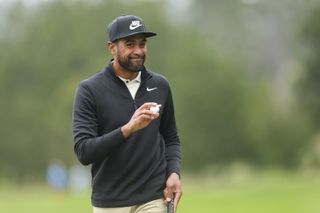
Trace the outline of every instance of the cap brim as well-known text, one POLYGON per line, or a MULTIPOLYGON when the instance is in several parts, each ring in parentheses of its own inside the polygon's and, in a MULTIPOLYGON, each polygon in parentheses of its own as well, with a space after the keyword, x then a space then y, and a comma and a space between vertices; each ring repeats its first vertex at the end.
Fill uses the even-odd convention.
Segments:
POLYGON ((146 37, 152 37, 158 35, 156 33, 150 32, 143 32, 142 34, 146 37))
POLYGON ((118 37, 113 39, 112 42, 113 42, 119 39, 125 38, 131 36, 140 34, 145 36, 146 38, 156 36, 157 34, 153 32, 134 32, 130 34, 128 34, 121 36, 118 37))

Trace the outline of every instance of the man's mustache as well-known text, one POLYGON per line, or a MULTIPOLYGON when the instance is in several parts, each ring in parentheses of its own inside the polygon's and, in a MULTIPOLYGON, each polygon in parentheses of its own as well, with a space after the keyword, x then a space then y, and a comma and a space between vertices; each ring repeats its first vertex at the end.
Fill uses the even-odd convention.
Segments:
POLYGON ((132 55, 128 55, 130 56, 127 58, 132 59, 143 59, 144 60, 145 59, 145 55, 134 55, 136 56, 132 55))

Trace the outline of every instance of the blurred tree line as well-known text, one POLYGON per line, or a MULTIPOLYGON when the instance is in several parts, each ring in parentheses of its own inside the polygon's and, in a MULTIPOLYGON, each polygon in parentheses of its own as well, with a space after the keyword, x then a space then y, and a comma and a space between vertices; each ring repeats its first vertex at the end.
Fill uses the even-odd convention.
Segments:
MULTIPOLYGON (((319 58, 320 54, 319 37, 320 6, 302 22, 298 23, 297 29, 301 29, 300 39, 307 39, 306 50, 310 46, 312 50, 304 63, 303 57, 297 59, 305 71, 299 80, 292 101, 279 108, 275 96, 274 85, 263 73, 251 71, 257 67, 249 66, 248 56, 240 49, 235 49, 231 43, 218 43, 219 39, 208 31, 219 28, 216 21, 204 26, 197 18, 204 9, 222 8, 221 3, 226 11, 224 17, 232 17, 239 6, 225 0, 225 4, 218 1, 204 1, 201 7, 192 7, 190 17, 185 17, 180 14, 180 19, 174 19, 175 14, 168 14, 170 3, 164 4, 159 1, 138 1, 134 3, 113 1, 94 1, 90 3, 83 1, 68 2, 56 1, 49 3, 41 4, 36 8, 27 8, 22 4, 14 4, 6 13, 0 36, 0 80, 1 90, 0 117, 1 121, 0 168, 0 177, 32 178, 42 176, 51 158, 58 158, 70 165, 76 161, 73 149, 71 119, 74 92, 79 82, 102 69, 108 63, 110 56, 105 49, 106 41, 106 25, 119 14, 134 14, 144 18, 149 30, 157 32, 159 36, 149 39, 147 67, 168 77, 171 84, 175 101, 175 108, 183 152, 183 169, 193 171, 203 169, 212 165, 227 165, 234 162, 241 161, 260 167, 277 166, 285 168, 298 168, 305 157, 314 147, 313 137, 319 124, 320 104, 318 100, 319 58)), ((239 36, 234 42, 249 41, 239 27, 239 36)), ((210 16, 205 21, 210 23, 210 16)))

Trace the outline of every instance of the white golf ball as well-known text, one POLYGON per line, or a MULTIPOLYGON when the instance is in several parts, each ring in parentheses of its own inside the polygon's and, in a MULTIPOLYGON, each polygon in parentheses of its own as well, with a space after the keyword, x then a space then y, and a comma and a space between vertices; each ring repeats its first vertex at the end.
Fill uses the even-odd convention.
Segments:
POLYGON ((159 113, 160 109, 159 105, 152 107, 150 107, 150 111, 159 113))

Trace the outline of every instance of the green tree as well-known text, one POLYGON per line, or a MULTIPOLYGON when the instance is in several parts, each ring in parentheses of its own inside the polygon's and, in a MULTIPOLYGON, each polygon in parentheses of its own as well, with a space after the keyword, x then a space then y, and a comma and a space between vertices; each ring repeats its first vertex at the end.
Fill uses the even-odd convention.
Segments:
POLYGON ((312 120, 313 120, 318 129, 320 126, 320 83, 319 85, 320 77, 320 29, 319 23, 320 19, 320 6, 316 6, 313 10, 306 18, 302 28, 302 37, 307 49, 305 57, 305 70, 301 79, 299 87, 300 95, 300 99, 303 106, 310 112, 310 116, 312 120))

